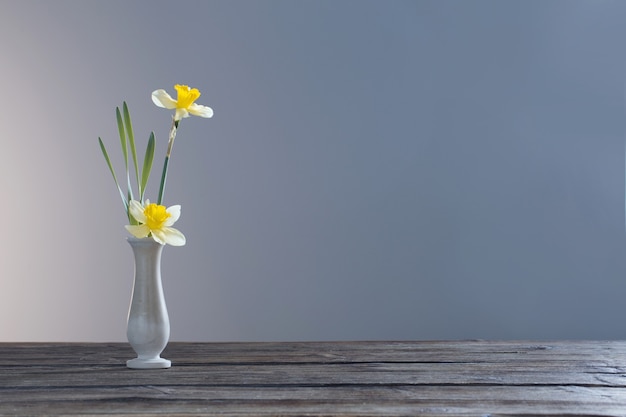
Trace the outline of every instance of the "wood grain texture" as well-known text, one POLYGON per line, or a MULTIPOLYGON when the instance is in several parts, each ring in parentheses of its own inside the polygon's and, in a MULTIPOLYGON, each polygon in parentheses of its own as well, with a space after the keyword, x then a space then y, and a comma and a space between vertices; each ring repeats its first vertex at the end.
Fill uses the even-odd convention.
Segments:
POLYGON ((125 368, 125 361, 134 355, 128 344, 0 343, 0 415, 70 415, 275 416, 478 416, 626 416, 626 342, 521 342, 459 341, 454 342, 321 342, 295 343, 170 343, 163 356, 172 360, 172 368, 163 370, 133 370, 125 368))

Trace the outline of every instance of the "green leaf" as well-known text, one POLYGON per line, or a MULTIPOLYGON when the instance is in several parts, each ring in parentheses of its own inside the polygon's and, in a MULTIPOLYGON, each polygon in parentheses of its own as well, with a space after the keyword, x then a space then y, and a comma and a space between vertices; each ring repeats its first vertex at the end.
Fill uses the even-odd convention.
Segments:
POLYGON ((159 190, 157 204, 160 205, 162 204, 162 201, 165 187, 167 175, 169 161, 169 157, 166 155, 164 162, 159 190))
POLYGON ((127 185, 127 191, 129 195, 129 202, 132 198, 132 188, 130 184, 130 179, 128 161, 128 149, 124 125, 120 111, 119 107, 116 107, 116 116, 122 151, 124 159, 126 173, 127 185))
POLYGON ((119 108, 120 107, 116 107, 116 113, 117 123, 121 146, 123 154, 125 165, 128 169, 128 155, 126 138, 124 126, 119 108))
POLYGON ((135 170, 135 174, 139 189, 139 194, 143 195, 139 175, 139 170, 135 143, 134 136, 130 114, 128 108, 127 104, 124 100, 123 105, 123 111, 124 117, 125 127, 132 156, 135 170))
POLYGON ((126 136, 123 122, 119 107, 116 107, 116 117, 118 128, 118 130, 124 161, 126 173, 127 185, 127 191, 131 196, 129 200, 132 199, 132 187, 131 189, 130 182, 128 164, 128 149, 126 136))
POLYGON ((142 204, 146 187, 150 174, 154 158, 155 142, 154 132, 151 132, 148 142, 144 158, 141 181, 140 190, 141 195, 140 196, 142 204))
POLYGON ((106 162, 113 177, 115 183, 119 192, 127 214, 128 216, 128 202, 125 197, 123 192, 119 184, 113 168, 108 154, 101 138, 99 136, 98 140, 99 140, 100 147, 106 162))

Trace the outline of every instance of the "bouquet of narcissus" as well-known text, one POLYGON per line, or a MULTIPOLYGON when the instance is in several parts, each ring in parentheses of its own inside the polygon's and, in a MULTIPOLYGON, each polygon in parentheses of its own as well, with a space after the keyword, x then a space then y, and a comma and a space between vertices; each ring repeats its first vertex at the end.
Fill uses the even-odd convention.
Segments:
POLYGON ((140 173, 130 113, 124 101, 122 112, 116 107, 117 122, 126 171, 126 193, 122 189, 115 173, 108 154, 102 140, 98 138, 101 149, 119 192, 130 224, 125 227, 132 235, 138 238, 145 238, 150 237, 160 244, 169 244, 175 246, 181 246, 185 244, 185 236, 179 231, 171 226, 180 218, 181 205, 175 205, 167 207, 162 204, 167 175, 168 167, 174 141, 180 120, 193 115, 208 118, 213 117, 213 110, 209 107, 194 103, 200 96, 199 90, 185 85, 174 85, 177 92, 177 99, 173 99, 164 89, 155 90, 152 94, 152 101, 159 107, 175 110, 169 135, 169 139, 162 172, 157 202, 153 203, 144 198, 154 156, 155 144, 154 132, 150 134, 140 173), (137 182, 137 194, 133 193, 131 184, 129 162, 129 149, 137 182))

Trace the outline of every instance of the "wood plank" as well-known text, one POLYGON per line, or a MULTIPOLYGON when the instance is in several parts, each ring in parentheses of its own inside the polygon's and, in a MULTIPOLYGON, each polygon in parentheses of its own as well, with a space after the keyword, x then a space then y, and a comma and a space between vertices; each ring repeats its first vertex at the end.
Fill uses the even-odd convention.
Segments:
MULTIPOLYGON (((538 344, 518 342, 341 342, 337 343, 304 342, 297 343, 170 343, 163 355, 168 358, 174 355, 177 361, 188 363, 196 361, 201 363, 288 362, 364 362, 371 361, 396 362, 411 361, 457 362, 461 359, 471 361, 508 362, 512 360, 524 360, 528 357, 538 357, 542 360, 559 361, 590 359, 609 361, 616 357, 620 362, 626 355, 626 342, 555 342, 538 344)), ((101 344, 53 344, 54 352, 46 344, 0 343, 0 365, 37 363, 44 364, 51 361, 56 364, 66 362, 73 365, 79 357, 81 363, 118 363, 133 355, 129 345, 121 343, 101 344)))
POLYGON ((470 363, 452 364, 417 364, 405 363, 399 364, 356 363, 352 364, 301 364, 297 365, 271 364, 244 365, 180 366, 171 370, 133 371, 118 366, 96 367, 61 367, 15 368, 3 367, 0 377, 0 385, 16 387, 60 386, 71 383, 72 387, 89 386, 122 386, 130 384, 152 384, 158 376, 158 384, 213 385, 229 385, 298 386, 304 384, 315 386, 367 384, 386 385, 567 385, 610 387, 626 387, 626 377, 612 368, 584 366, 543 366, 539 363, 532 367, 470 363))
POLYGON ((422 415, 429 416, 564 415, 626 416, 626 342, 454 342, 311 342, 289 343, 170 343, 164 355, 173 361, 173 368, 166 370, 135 371, 125 368, 125 360, 134 356, 127 344, 0 344, 0 415, 216 415, 422 415))
POLYGON ((618 389, 566 389, 555 387, 542 387, 519 389, 504 387, 493 387, 487 390, 476 387, 398 387, 391 389, 383 387, 365 388, 354 387, 328 388, 308 388, 304 387, 291 389, 252 387, 242 390, 234 387, 190 390, 184 387, 155 388, 151 387, 130 387, 123 390, 115 389, 99 390, 94 399, 94 393, 87 391, 49 392, 43 397, 32 391, 34 398, 3 400, 0 406, 0 413, 6 415, 19 410, 24 414, 49 414, 120 413, 130 413, 140 411, 159 414, 184 413, 201 413, 205 415, 217 415, 222 413, 266 415, 276 413, 292 415, 297 414, 321 414, 328 413, 336 415, 351 413, 382 415, 394 415, 405 412, 414 415, 430 410, 438 410, 439 415, 481 415, 500 413, 516 414, 525 413, 579 414, 587 413, 593 415, 624 415, 624 394, 618 389))
POLYGON ((341 399, 296 397, 279 399, 270 399, 255 398, 254 395, 263 396, 266 392, 247 392, 248 399, 213 398, 206 394, 201 398, 172 399, 166 398, 157 399, 141 397, 112 398, 87 400, 65 399, 45 402, 3 403, 0 407, 0 415, 128 415, 133 414, 156 415, 200 415, 204 416, 231 415, 254 415, 258 416, 281 415, 397 415, 478 416, 507 415, 582 416, 586 415, 601 416, 624 416, 624 406, 622 400, 606 400, 602 401, 578 396, 571 400, 554 401, 554 397, 547 398, 537 397, 531 392, 518 396, 511 395, 512 399, 490 399, 480 395, 485 391, 479 391, 472 399, 456 398, 447 391, 438 391, 438 398, 386 400, 387 392, 383 391, 368 393, 379 397, 370 397, 363 400, 353 399, 354 391, 342 392, 346 397, 341 399))

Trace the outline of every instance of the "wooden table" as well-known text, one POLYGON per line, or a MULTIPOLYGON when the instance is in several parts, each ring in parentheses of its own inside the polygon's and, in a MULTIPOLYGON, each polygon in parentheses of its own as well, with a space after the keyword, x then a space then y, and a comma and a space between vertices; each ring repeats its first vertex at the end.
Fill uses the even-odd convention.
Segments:
POLYGON ((450 342, 170 343, 163 356, 172 360, 173 368, 162 370, 130 370, 124 363, 134 355, 128 344, 48 344, 0 343, 0 415, 147 415, 312 416, 356 415, 373 416, 564 416, 569 415, 626 416, 626 342, 519 342, 460 341, 450 342))

